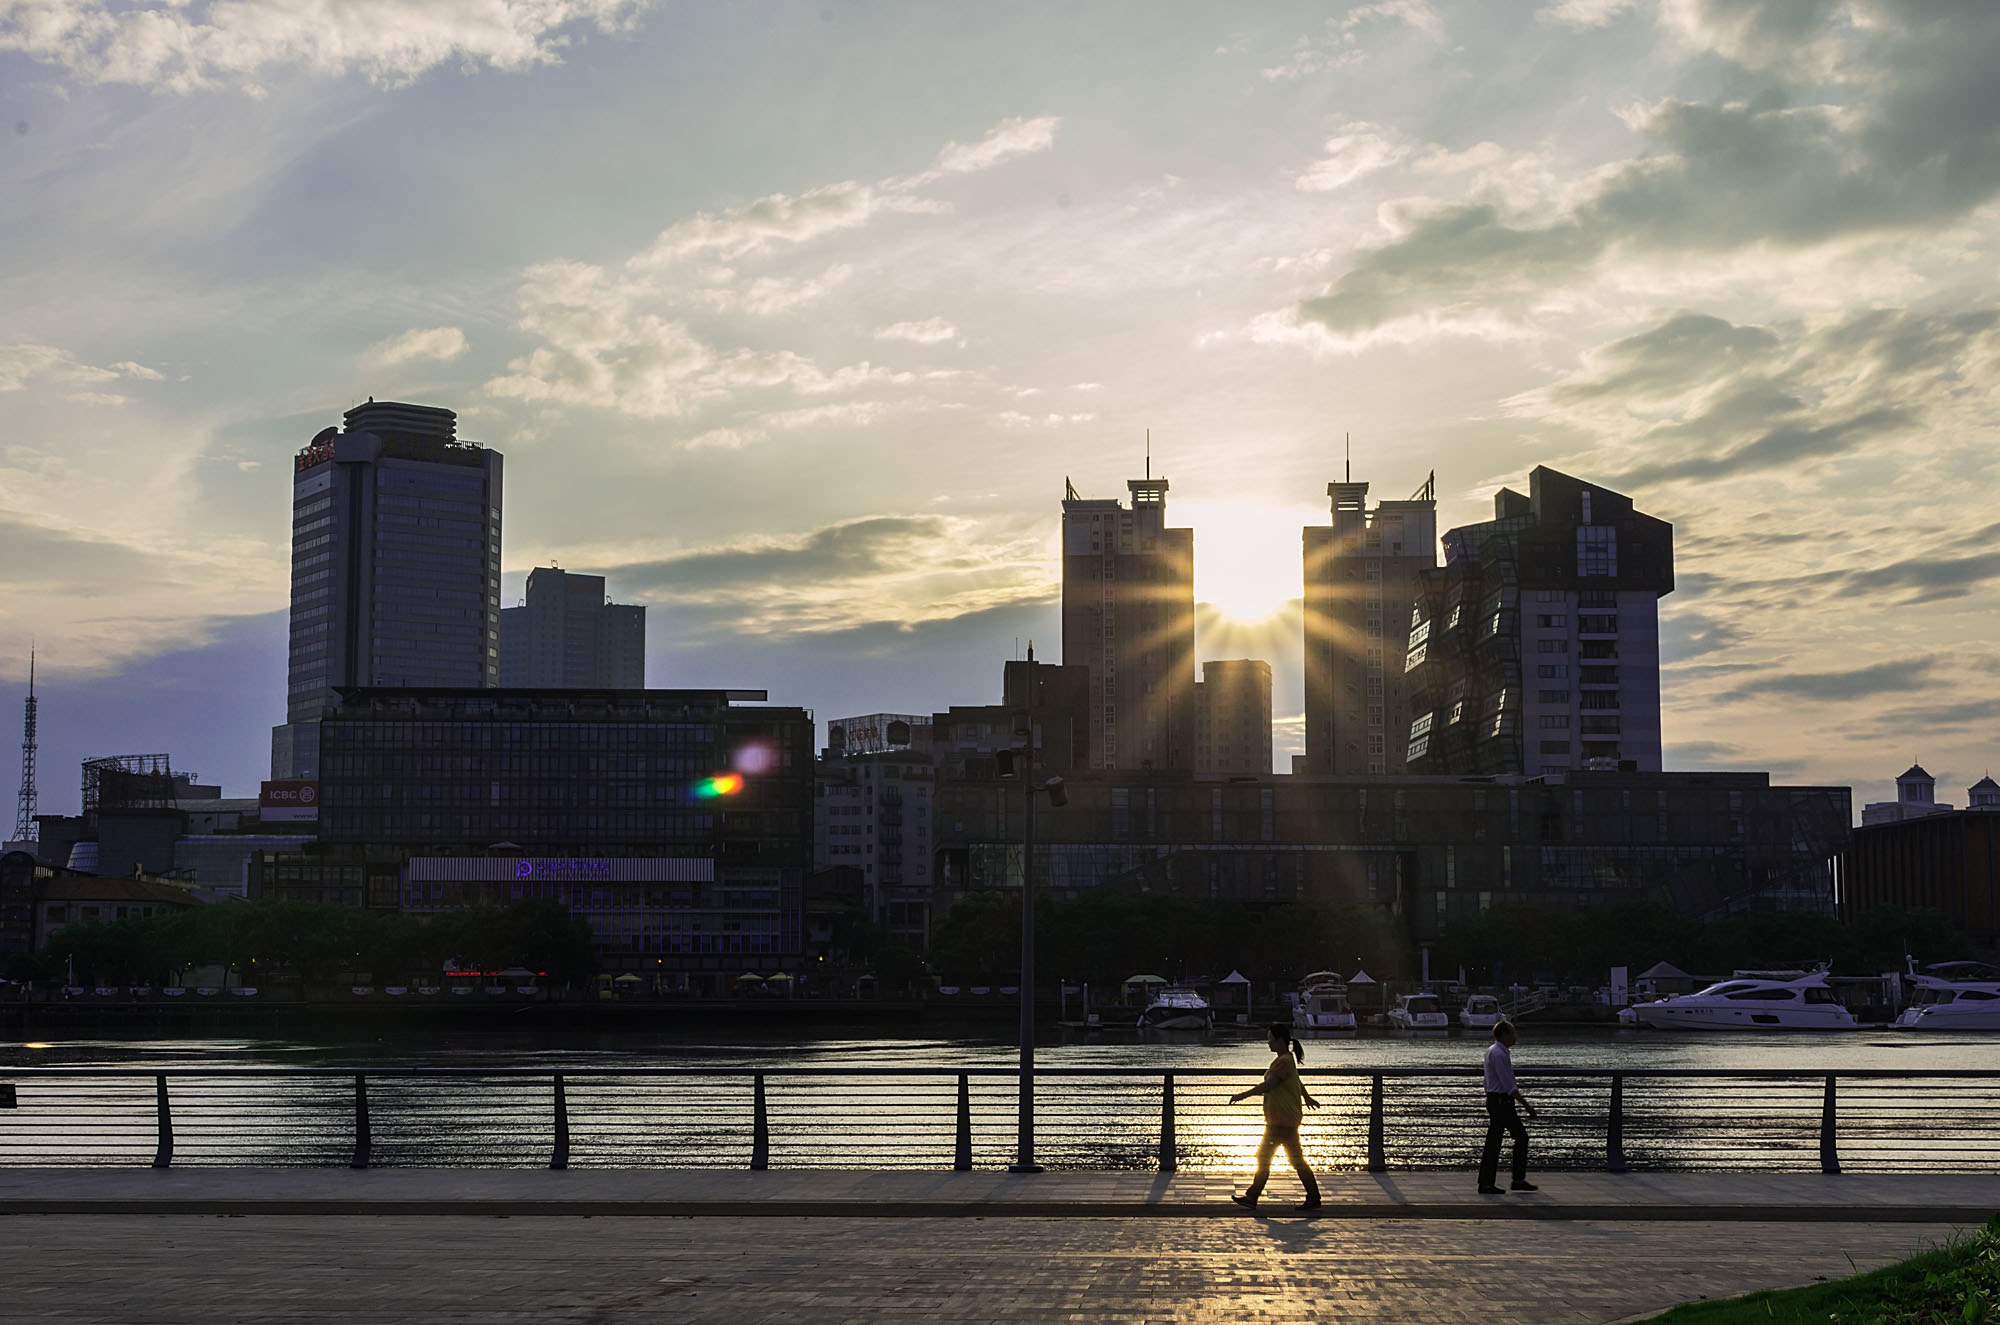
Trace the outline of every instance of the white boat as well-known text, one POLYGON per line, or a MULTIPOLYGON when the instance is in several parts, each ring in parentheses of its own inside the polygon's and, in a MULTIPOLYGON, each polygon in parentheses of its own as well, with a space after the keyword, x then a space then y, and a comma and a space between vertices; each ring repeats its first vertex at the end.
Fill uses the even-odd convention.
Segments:
POLYGON ((1156 1030, 1210 1030, 1213 1024, 1213 1009, 1206 999, 1193 989, 1171 986, 1160 990, 1141 1014, 1138 1024, 1141 1029, 1156 1030))
POLYGON ((1294 1028, 1301 1033, 1349 1033, 1357 1030, 1356 1017, 1348 1000, 1346 983, 1336 978, 1317 978, 1309 976, 1300 994, 1293 1020, 1294 1028))
POLYGON ((1458 1015, 1459 1024, 1466 1029, 1490 1029, 1504 1019, 1497 996, 1483 994, 1474 994, 1468 996, 1458 1015))
POLYGON ((1439 998, 1436 994, 1420 993, 1399 996, 1396 1005, 1386 1013, 1387 1024, 1394 1030, 1448 1030, 1450 1022, 1439 998))
POLYGON ((1815 971, 1738 971, 1733 977, 1696 992, 1638 1004, 1629 1009, 1636 1023, 1658 1029, 1729 1030, 1843 1030, 1857 1028, 1857 1019, 1838 1000, 1824 969, 1815 971))
POLYGON ((2000 1030, 2000 969, 1976 962, 1952 962, 1933 965, 1908 977, 1913 988, 1910 1004, 1894 1021, 1895 1027, 1930 1030, 2000 1030))

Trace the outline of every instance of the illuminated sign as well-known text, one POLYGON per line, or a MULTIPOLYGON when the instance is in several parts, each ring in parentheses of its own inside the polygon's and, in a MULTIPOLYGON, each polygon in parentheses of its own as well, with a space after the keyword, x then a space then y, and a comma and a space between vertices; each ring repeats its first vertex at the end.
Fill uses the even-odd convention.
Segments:
POLYGON ((306 780, 263 781, 259 790, 260 817, 267 822, 291 822, 316 821, 318 817, 317 782, 306 780))
POLYGON ((516 879, 540 878, 557 879, 608 878, 611 872, 610 861, 601 859, 531 859, 523 858, 516 861, 515 874, 516 879))

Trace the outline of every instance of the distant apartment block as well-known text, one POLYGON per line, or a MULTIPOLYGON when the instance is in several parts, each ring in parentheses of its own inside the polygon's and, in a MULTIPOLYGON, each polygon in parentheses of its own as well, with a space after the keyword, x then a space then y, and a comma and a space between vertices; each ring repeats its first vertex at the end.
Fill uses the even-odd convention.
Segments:
POLYGON ((1408 773, 1548 775, 1581 768, 1655 771, 1661 768, 1658 599, 1674 589, 1672 525, 1636 511, 1629 497, 1544 467, 1531 471, 1529 495, 1503 488, 1496 494, 1494 520, 1451 530, 1443 537, 1446 565, 1421 574, 1403 665, 1412 718, 1403 736, 1408 773))
POLYGON ((831 753, 817 764, 814 866, 818 871, 848 866, 861 872, 863 914, 894 941, 921 953, 928 946, 933 901, 932 801, 937 775, 928 752, 909 749, 831 753))
POLYGON ((339 689, 353 686, 484 688, 499 684, 499 593, 503 459, 497 452, 457 439, 452 410, 372 400, 345 412, 341 429, 326 428, 295 456, 293 483, 293 557, 286 723, 273 730, 273 780, 316 777, 319 769, 319 719, 339 689))
POLYGON ((1210 660, 1203 665, 1203 678, 1197 685, 1196 773, 1268 776, 1272 773, 1272 673, 1269 663, 1256 659, 1210 660))
POLYGON ((1421 574, 1436 567, 1436 505, 1431 481, 1407 501, 1379 501, 1371 512, 1367 505, 1368 483, 1330 483, 1331 525, 1303 529, 1304 597, 1305 773, 1373 776, 1407 772, 1407 733, 1411 715, 1403 667, 1405 643, 1421 574))
POLYGON ((528 574, 524 604, 500 611, 500 681, 507 688, 640 689, 645 683, 645 606, 609 602, 604 577, 565 571, 555 567, 535 567, 528 574))
POLYGON ((1166 526, 1167 478, 1129 480, 1130 510, 1114 499, 1083 499, 1068 485, 1063 507, 1062 663, 1088 668, 1091 686, 1088 743, 1095 768, 1193 768, 1195 656, 1194 641, 1193 530, 1166 526))

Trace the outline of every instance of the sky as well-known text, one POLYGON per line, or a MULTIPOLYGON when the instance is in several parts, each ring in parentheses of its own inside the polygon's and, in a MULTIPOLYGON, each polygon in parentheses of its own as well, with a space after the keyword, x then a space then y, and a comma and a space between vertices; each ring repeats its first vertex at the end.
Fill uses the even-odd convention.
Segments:
POLYGON ((73 810, 80 758, 158 750, 240 795, 255 791, 283 705, 290 454, 369 395, 454 408, 461 434, 505 453, 504 602, 536 564, 607 574, 612 596, 649 605, 649 685, 757 687, 826 718, 997 701, 1002 659, 1060 656, 1057 539, 1064 478, 1086 496, 1120 496, 1148 462, 1171 480, 1170 521, 1195 527, 1200 656, 1270 659, 1281 768, 1300 731, 1299 538, 1347 460, 1378 497, 1404 498, 1435 472, 1443 527, 1488 518, 1493 491, 1544 463, 1624 492, 1676 527, 1677 590, 1661 602, 1667 767, 1757 769, 1888 799, 1893 775, 1920 758, 1955 803, 2000 753, 2000 436, 2000 5, 1825 0, 1350 4, 677 4, 662 0, 0 0, 0 695, 19 696, 36 647, 44 811, 73 810))

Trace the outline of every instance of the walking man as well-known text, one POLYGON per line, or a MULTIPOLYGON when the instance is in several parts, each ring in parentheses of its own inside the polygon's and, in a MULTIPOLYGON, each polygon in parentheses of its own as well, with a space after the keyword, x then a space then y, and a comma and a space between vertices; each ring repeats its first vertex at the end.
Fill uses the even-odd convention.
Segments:
POLYGON ((1539 1189, 1527 1180, 1527 1131, 1517 1111, 1517 1103, 1532 1119, 1537 1114, 1532 1104, 1519 1092, 1511 1060, 1511 1049, 1517 1039, 1513 1024, 1503 1020, 1494 1025, 1494 1042, 1486 1051, 1484 1062, 1485 1103, 1489 1121, 1479 1169, 1479 1193, 1502 1194, 1497 1182, 1497 1166, 1503 1132, 1513 1138, 1511 1191, 1532 1192, 1539 1189))

